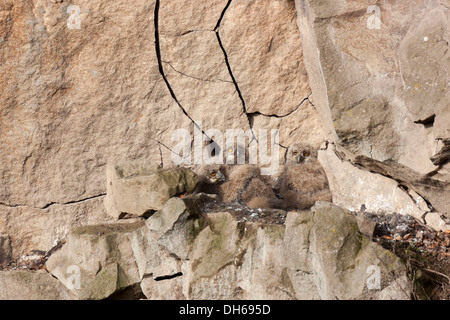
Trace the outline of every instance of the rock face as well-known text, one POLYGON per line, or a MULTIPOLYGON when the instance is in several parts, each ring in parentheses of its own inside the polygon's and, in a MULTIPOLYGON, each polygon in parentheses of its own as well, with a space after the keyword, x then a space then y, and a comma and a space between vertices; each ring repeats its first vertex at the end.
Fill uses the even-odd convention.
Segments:
POLYGON ((415 201, 408 193, 398 187, 398 183, 396 181, 383 176, 365 171, 354 166, 349 162, 339 159, 331 147, 326 150, 319 152, 319 158, 327 174, 328 179, 333 197, 333 202, 354 211, 359 211, 363 205, 369 212, 376 212, 380 210, 387 212, 397 212, 403 214, 409 214, 420 220, 425 213, 429 210, 425 202, 420 204, 420 197, 415 201))
POLYGON ((315 98, 328 116, 328 126, 340 141, 354 152, 382 161, 388 159, 404 164, 422 174, 436 169, 429 159, 439 151, 437 141, 448 139, 449 100, 448 71, 450 64, 450 54, 447 49, 450 35, 448 19, 450 9, 440 0, 417 0, 413 6, 398 2, 372 5, 358 1, 331 1, 297 0, 299 30, 302 36, 311 84, 315 98))
POLYGON ((7 271, 3 272, 0 272, 0 300, 72 300, 77 298, 73 295, 70 292, 61 282, 54 278, 46 272, 14 271, 7 271))
MULTIPOLYGON (((340 0, 214 0, 205 2, 178 0, 140 0, 92 1, 2 0, 0 10, 0 265, 33 250, 48 251, 64 238, 69 242, 48 261, 48 269, 80 299, 99 299, 121 294, 144 294, 150 299, 235 298, 283 298, 343 299, 402 298, 406 291, 403 264, 361 236, 346 210, 409 214, 436 230, 450 230, 450 120, 449 71, 450 5, 448 0, 380 1, 340 0), (202 198, 177 198, 195 189, 196 177, 186 167, 211 155, 203 151, 212 140, 219 145, 230 128, 248 134, 245 142, 258 147, 258 160, 263 166, 261 150, 267 147, 261 135, 274 129, 271 154, 279 156, 281 173, 287 147, 295 142, 306 142, 320 149, 320 161, 327 174, 335 207, 322 207, 306 213, 288 213, 285 225, 243 221, 225 209, 203 212, 199 208, 202 198), (368 271, 381 275, 381 290, 367 289, 368 271), (81 275, 81 289, 72 288, 77 275, 81 275), (116 220, 127 217, 139 222, 124 224, 116 220), (181 166, 175 160, 181 155, 185 161, 181 166), (92 258, 87 248, 97 251, 92 258)), ((30 279, 49 282, 44 275, 1 274, 6 285, 24 288, 30 279)), ((56 288, 56 297, 67 297, 66 292, 56 288)), ((55 284, 44 284, 46 293, 55 284)))
POLYGON ((79 11, 68 11, 70 2, 34 0, 26 3, 7 0, 0 3, 0 85, 3 89, 0 99, 0 177, 0 210, 10 218, 1 217, 0 232, 9 234, 17 255, 32 249, 49 250, 58 237, 67 233, 71 224, 83 225, 108 221, 104 206, 91 205, 88 210, 90 214, 67 219, 68 223, 45 229, 22 226, 20 216, 58 216, 52 212, 59 205, 58 211, 85 211, 89 199, 106 195, 105 170, 107 164, 137 159, 148 159, 166 167, 171 165, 173 148, 177 141, 172 140, 172 133, 177 129, 184 129, 191 133, 187 143, 192 144, 194 123, 202 125, 202 130, 217 129, 225 135, 225 129, 260 130, 280 129, 279 142, 284 147, 299 139, 319 145, 323 138, 318 115, 314 107, 302 55, 302 45, 295 21, 297 13, 293 1, 277 0, 270 4, 270 9, 258 1, 218 0, 199 5, 198 1, 138 0, 130 9, 128 1, 104 2, 78 1, 79 11))
POLYGON ((420 215, 431 211, 433 216, 442 217, 432 226, 446 229, 450 228, 444 222, 449 220, 448 196, 450 188, 448 171, 447 142, 449 138, 450 100, 448 85, 448 73, 450 62, 448 47, 450 35, 448 19, 450 8, 441 0, 417 0, 413 7, 405 3, 363 3, 359 1, 332 1, 296 0, 297 20, 302 40, 304 57, 316 108, 319 112, 324 134, 327 140, 335 144, 339 152, 347 150, 344 161, 356 165, 362 170, 375 172, 388 178, 391 182, 364 172, 353 170, 343 162, 322 159, 335 183, 336 199, 347 208, 354 208, 355 202, 382 202, 389 207, 390 199, 398 197, 399 189, 388 187, 394 193, 389 197, 376 191, 384 184, 399 184, 409 195, 412 201, 399 200, 405 206, 394 210, 406 211, 411 210, 420 215), (365 195, 354 199, 339 190, 352 189, 352 181, 357 185, 370 176, 380 182, 372 181, 361 191, 365 195), (346 166, 353 174, 337 179, 346 166), (354 157, 367 158, 371 161, 359 161, 354 157))
POLYGON ((178 194, 189 193, 193 192, 198 182, 198 176, 191 170, 184 168, 160 169, 159 166, 149 162, 140 160, 116 165, 108 165, 106 170, 107 194, 105 198, 105 207, 109 215, 117 219, 126 214, 134 216, 142 216, 150 211, 155 211, 161 209, 168 199, 178 194))
POLYGON ((146 230, 142 230, 143 222, 134 223, 118 223, 75 228, 68 236, 67 243, 62 250, 53 254, 47 262, 46 266, 50 273, 57 278, 80 299, 105 299, 115 292, 139 282, 143 277, 142 263, 137 259, 141 245, 145 247, 145 241, 141 244, 138 239, 146 239, 140 234, 146 230))
POLYGON ((398 257, 365 238, 359 231, 355 218, 343 209, 327 203, 320 203, 311 211, 287 213, 285 224, 273 224, 258 220, 246 221, 242 212, 213 210, 201 214, 202 198, 196 196, 183 199, 173 198, 167 202, 163 209, 154 214, 145 222, 123 224, 118 222, 109 225, 76 228, 71 234, 62 250, 52 255, 47 263, 47 269, 67 286, 80 299, 97 299, 106 298, 116 291, 138 283, 148 299, 409 299, 410 289, 405 266, 398 257), (73 273, 66 271, 71 267, 79 272, 79 288, 73 288, 73 273), (376 270, 376 280, 372 286, 370 270, 376 270))

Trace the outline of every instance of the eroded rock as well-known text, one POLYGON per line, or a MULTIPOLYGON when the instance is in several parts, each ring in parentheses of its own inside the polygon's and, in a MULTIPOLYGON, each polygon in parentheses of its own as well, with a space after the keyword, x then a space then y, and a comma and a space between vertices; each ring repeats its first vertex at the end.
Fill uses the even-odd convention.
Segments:
POLYGON ((157 164, 150 162, 139 160, 134 162, 115 165, 108 165, 106 173, 107 181, 107 194, 105 198, 105 206, 108 214, 117 219, 127 214, 134 216, 142 216, 151 212, 161 209, 168 199, 174 196, 193 192, 198 182, 198 177, 194 172, 186 168, 179 168, 161 169, 157 164))
POLYGON ((11 241, 9 235, 1 234, 0 235, 0 265, 7 264, 12 257, 12 252, 11 241))
POLYGON ((25 271, 0 271, 0 300, 72 300, 76 298, 62 283, 44 271, 35 272, 25 271))
POLYGON ((50 256, 46 264, 47 270, 58 279, 80 299, 104 299, 119 290, 140 282, 143 276, 146 263, 142 263, 139 258, 144 258, 135 254, 138 250, 137 246, 147 246, 146 242, 136 242, 134 237, 139 237, 142 232, 146 232, 145 224, 141 221, 130 223, 118 223, 74 228, 68 236, 66 245, 59 251, 50 256))

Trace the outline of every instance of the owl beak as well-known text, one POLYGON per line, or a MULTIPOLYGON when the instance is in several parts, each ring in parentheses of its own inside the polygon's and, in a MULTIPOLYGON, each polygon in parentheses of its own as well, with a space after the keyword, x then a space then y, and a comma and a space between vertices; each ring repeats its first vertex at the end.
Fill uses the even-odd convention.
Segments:
POLYGON ((302 162, 305 158, 300 154, 297 156, 297 163, 298 163, 302 162))
POLYGON ((225 176, 223 175, 221 175, 219 179, 220 182, 225 182, 225 176))

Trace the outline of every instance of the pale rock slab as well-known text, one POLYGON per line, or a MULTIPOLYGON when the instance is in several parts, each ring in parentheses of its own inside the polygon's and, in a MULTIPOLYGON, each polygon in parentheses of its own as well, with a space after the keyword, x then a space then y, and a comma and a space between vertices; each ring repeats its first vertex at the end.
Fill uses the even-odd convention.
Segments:
POLYGON ((73 300, 77 298, 59 281, 46 272, 44 271, 35 272, 27 271, 2 271, 0 274, 0 300, 73 300))
POLYGON ((9 235, 11 244, 13 257, 18 257, 32 250, 48 251, 61 241, 65 240, 71 228, 79 226, 104 223, 115 221, 106 212, 104 205, 104 194, 94 198, 76 203, 64 204, 55 203, 44 209, 25 206, 10 207, 6 206, 0 206, 0 229, 4 233, 9 235))
POLYGON ((296 14, 294 3, 290 1, 277 0, 266 3, 259 1, 233 0, 225 13, 219 29, 219 34, 228 58, 231 69, 241 92, 248 113, 260 113, 264 115, 271 115, 284 116, 294 111, 311 92, 303 59, 301 38, 295 24, 296 14))
POLYGON ((179 259, 188 259, 191 253, 192 245, 193 240, 204 226, 204 219, 200 211, 201 203, 201 196, 196 195, 182 199, 178 198, 172 198, 166 202, 162 209, 153 214, 145 223, 152 237, 156 240, 158 244, 165 248, 179 259))
MULTIPOLYGON (((147 232, 143 220, 132 223, 115 223, 74 228, 68 236, 66 245, 60 250, 51 255, 46 264, 47 270, 58 279, 75 295, 80 299, 104 299, 119 290, 140 282, 144 273, 141 269, 143 265, 134 254, 137 251, 135 247, 136 243, 133 239, 138 233, 147 232)), ((145 246, 145 242, 137 245, 145 246)))
POLYGON ((421 209, 411 198, 407 193, 399 188, 397 182, 384 176, 359 169, 349 162, 339 159, 330 146, 327 150, 320 150, 318 158, 326 173, 329 183, 331 192, 333 196, 333 203, 355 212, 360 211, 362 205, 365 205, 367 211, 376 213, 379 210, 387 212, 396 212, 402 214, 408 214, 420 220, 426 211, 421 209))
POLYGON ((419 0, 413 6, 399 2, 376 3, 376 9, 370 10, 368 4, 357 1, 329 1, 297 0, 298 23, 303 42, 306 65, 317 108, 322 110, 322 121, 326 138, 330 141, 343 144, 354 152, 382 161, 389 159, 405 165, 422 174, 437 169, 429 159, 438 151, 435 147, 436 139, 446 139, 448 132, 448 64, 450 55, 447 49, 449 9, 437 0, 419 0), (368 22, 372 19, 379 20, 379 28, 368 27, 368 22))
POLYGON ((176 168, 164 169, 152 162, 144 160, 135 160, 137 161, 115 164, 109 164, 106 171, 107 193, 105 200, 105 206, 108 214, 117 219, 126 214, 134 216, 142 216, 152 211, 161 209, 168 199, 176 195, 193 192, 198 182, 198 177, 192 170, 185 168, 176 168))

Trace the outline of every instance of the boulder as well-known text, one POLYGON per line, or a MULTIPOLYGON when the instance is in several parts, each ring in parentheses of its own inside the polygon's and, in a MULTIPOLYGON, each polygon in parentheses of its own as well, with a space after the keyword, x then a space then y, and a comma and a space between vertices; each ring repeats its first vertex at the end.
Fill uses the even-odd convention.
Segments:
POLYGON ((229 212, 216 212, 207 214, 207 225, 199 234, 194 243, 193 251, 188 264, 189 269, 183 273, 188 286, 186 298, 191 299, 410 299, 410 284, 406 274, 405 264, 396 256, 369 240, 360 233, 355 217, 345 210, 333 205, 315 206, 312 211, 288 213, 285 225, 274 225, 238 220, 229 212), (372 277, 376 280, 372 286, 372 277))
POLYGON ((437 153, 436 141, 448 139, 449 98, 448 77, 450 54, 447 49, 450 32, 448 21, 449 9, 438 0, 418 0, 414 6, 399 2, 371 4, 359 1, 309 0, 296 0, 299 31, 302 37, 305 63, 316 104, 321 110, 322 120, 326 138, 336 143, 341 143, 355 153, 381 161, 392 160, 423 174, 436 169, 430 158, 437 153))
POLYGON ((33 272, 29 271, 0 271, 0 300, 72 300, 76 298, 63 284, 48 273, 44 271, 33 272))
POLYGON ((105 299, 117 291, 140 282, 145 272, 146 262, 139 259, 144 257, 138 254, 146 251, 147 242, 135 241, 139 239, 148 239, 141 234, 147 232, 143 221, 128 223, 124 222, 73 228, 68 236, 67 242, 61 250, 52 254, 46 263, 47 270, 58 279, 80 299, 105 299))
POLYGON ((107 194, 105 198, 105 207, 109 215, 117 219, 122 217, 127 214, 133 216, 143 216, 153 212, 162 208, 166 202, 173 196, 193 192, 198 182, 198 177, 192 170, 185 168, 177 168, 163 169, 154 163, 141 160, 130 162, 115 165, 111 164, 107 166, 106 174, 107 188, 107 194))
POLYGON ((318 158, 326 173, 333 198, 335 204, 356 212, 360 211, 363 205, 370 212, 376 213, 380 210, 384 212, 396 212, 402 214, 409 214, 422 221, 422 216, 429 210, 418 205, 405 190, 400 189, 396 181, 387 177, 355 167, 351 162, 339 158, 337 154, 330 145, 327 150, 320 150, 318 158))
POLYGON ((411 294, 411 287, 407 275, 407 270, 404 262, 393 254, 365 237, 361 234, 354 216, 336 206, 320 206, 316 204, 310 236, 310 245, 311 265, 321 299, 337 299, 341 300, 356 299, 409 299, 411 294), (379 277, 376 282, 377 286, 371 286, 372 269, 377 272, 372 274, 379 277))
POLYGON ((151 236, 156 240, 158 244, 166 248, 172 254, 181 259, 188 259, 192 248, 192 244, 199 231, 203 228, 204 222, 201 213, 201 201, 197 196, 182 198, 171 198, 162 208, 154 214, 145 222, 151 236))
POLYGON ((62 249, 52 254, 45 265, 50 273, 57 278, 79 299, 101 299, 118 296, 132 287, 135 292, 138 285, 147 299, 395 299, 409 299, 411 284, 406 276, 406 266, 399 258, 366 238, 359 230, 355 217, 346 210, 329 203, 319 202, 310 211, 288 212, 283 224, 281 219, 267 220, 271 212, 253 212, 251 221, 245 214, 246 207, 231 207, 227 210, 215 207, 213 200, 202 194, 181 198, 171 198, 162 208, 145 221, 126 222, 74 228, 69 235, 67 242, 62 249))

